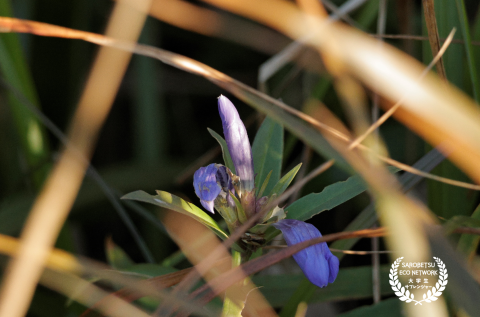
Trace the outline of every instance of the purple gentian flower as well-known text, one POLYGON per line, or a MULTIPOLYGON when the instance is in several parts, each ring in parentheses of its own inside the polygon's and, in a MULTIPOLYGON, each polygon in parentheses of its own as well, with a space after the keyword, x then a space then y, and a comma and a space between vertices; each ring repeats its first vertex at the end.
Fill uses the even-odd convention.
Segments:
MULTIPOLYGON (((200 168, 194 175, 194 183, 195 191, 203 206, 214 214, 214 207, 226 221, 231 233, 239 225, 239 221, 243 222, 264 207, 272 197, 265 196, 257 198, 255 194, 253 157, 251 147, 245 127, 234 105, 222 94, 218 99, 218 107, 221 118, 226 143, 235 168, 236 176, 225 166, 218 164, 210 164, 209 166, 200 168), (237 206, 235 202, 241 202, 241 208, 237 206)), ((333 283, 337 276, 339 269, 339 260, 330 251, 326 243, 320 243, 302 250, 293 256, 308 279, 314 284, 320 287, 325 287, 329 283, 333 283)), ((267 218, 257 225, 267 228, 270 221, 278 221, 272 225, 282 231, 288 246, 322 236, 313 225, 301 221, 290 219, 283 219, 286 213, 278 206, 269 213, 267 218)), ((251 229, 253 233, 263 235, 262 228, 251 229)))
MULTIPOLYGON (((315 285, 319 287, 325 287, 329 283, 333 283, 337 276, 339 269, 339 261, 337 257, 332 254, 325 242, 308 247, 297 253, 293 256, 307 278, 315 285)), ((285 219, 273 224, 274 227, 282 231, 285 240, 289 246, 308 240, 322 236, 318 229, 312 225, 299 220, 289 219, 285 219)))
POLYGON ((196 195, 199 197, 204 208, 205 208, 212 213, 214 213, 214 201, 221 191, 221 186, 217 182, 216 176, 218 169, 215 164, 211 164, 206 167, 202 167, 195 172, 194 177, 194 186, 196 195))
POLYGON ((222 94, 218 99, 218 107, 222 123, 225 139, 233 162, 235 167, 236 173, 240 178, 243 189, 250 192, 254 189, 254 171, 252 154, 249 139, 244 125, 239 115, 237 110, 231 101, 222 94))

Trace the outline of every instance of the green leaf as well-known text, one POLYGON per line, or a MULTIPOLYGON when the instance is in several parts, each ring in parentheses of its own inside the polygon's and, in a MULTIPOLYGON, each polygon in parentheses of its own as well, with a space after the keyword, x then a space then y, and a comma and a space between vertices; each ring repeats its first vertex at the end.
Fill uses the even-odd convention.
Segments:
MULTIPOLYGON (((22 150, 25 157, 27 166, 31 171, 30 176, 34 186, 39 189, 46 178, 50 168, 50 164, 46 164, 50 159, 50 151, 48 138, 44 128, 38 120, 19 95, 23 97, 34 107, 39 107, 39 102, 33 79, 29 70, 27 62, 19 39, 19 35, 14 33, 2 34, 0 40, 0 70, 4 84, 11 87, 6 90, 7 103, 10 111, 18 137, 17 141, 19 146, 22 150), (19 92, 15 95, 11 90, 19 92)), ((0 1, 0 16, 13 16, 12 13, 11 1, 0 1)))
MULTIPOLYGON (((474 256, 479 244, 480 240, 480 236, 471 234, 462 234, 460 238, 458 243, 457 250, 463 253, 467 256, 467 259, 472 259, 474 256)), ((475 210, 472 215, 470 219, 480 220, 480 204, 475 210)))
POLYGON ((222 151, 223 158, 225 163, 225 166, 228 167, 233 174, 236 174, 234 165, 229 152, 228 147, 224 138, 210 128, 207 128, 210 134, 217 140, 221 147, 222 151))
POLYGON ((266 177, 260 189, 257 193, 257 197, 263 197, 263 193, 264 193, 267 186, 269 182, 271 175, 273 171, 270 171, 270 172, 266 177))
POLYGON ((161 207, 176 211, 193 218, 213 230, 220 238, 224 239, 228 237, 226 233, 222 230, 214 220, 202 210, 193 204, 187 202, 179 197, 163 191, 156 191, 157 195, 152 195, 140 190, 124 195, 122 198, 150 203, 161 207))
MULTIPOLYGON (((273 307, 288 307, 287 303, 291 295, 298 289, 302 289, 306 292, 303 296, 299 293, 295 294, 299 297, 296 302, 305 301, 309 303, 346 300, 373 298, 372 275, 372 266, 360 266, 362 267, 344 268, 340 269, 337 278, 334 283, 330 284, 326 288, 310 287, 302 287, 303 284, 313 285, 305 279, 303 274, 266 275, 254 276, 253 281, 255 285, 259 286, 262 293, 273 307)), ((380 268, 380 275, 388 278, 381 278, 380 285, 380 291, 382 295, 388 295, 393 293, 389 283, 388 276, 390 265, 382 265, 380 268)), ((288 312, 283 310, 280 316, 293 316, 297 307, 292 305, 293 310, 288 312)))
POLYGON ((158 264, 144 263, 140 263, 142 264, 136 264, 129 267, 124 268, 122 271, 124 271, 134 273, 145 277, 146 278, 154 278, 152 277, 160 276, 178 271, 177 269, 158 264))
POLYGON ((287 218, 305 221, 322 212, 333 208, 349 200, 366 191, 367 187, 363 180, 359 175, 355 175, 342 182, 338 182, 328 186, 320 193, 311 193, 299 199, 286 208, 287 212, 287 218))
POLYGON ((234 201, 235 205, 237 209, 237 213, 239 221, 243 224, 244 223, 247 221, 247 218, 244 211, 243 207, 240 202, 235 196, 235 195, 230 192, 229 191, 230 196, 234 201))
MULTIPOLYGON (((244 295, 240 293, 234 288, 228 288, 225 293, 224 303, 223 304, 222 317, 242 317, 242 312, 245 306, 245 299, 244 295)), ((232 251, 232 268, 240 266, 242 261, 242 254, 236 251, 232 251)))
MULTIPOLYGON (((461 29, 456 33, 454 39, 465 40, 465 45, 451 45, 442 57, 448 81, 455 86, 464 88, 468 87, 471 83, 467 76, 473 70, 468 66, 471 60, 468 57, 469 52, 464 50, 469 46, 466 42, 470 40, 465 37, 464 26, 465 22, 461 17, 463 13, 459 11, 458 2, 449 0, 435 0, 435 9, 438 25, 439 36, 442 38, 447 37, 453 28, 461 29)), ((443 218, 448 219, 457 215, 469 216, 474 208, 478 193, 462 188, 431 180, 427 180, 428 192, 428 206, 434 213, 443 218)), ((469 178, 452 163, 449 161, 443 161, 433 172, 435 175, 468 182, 469 178)), ((430 44, 425 40, 423 49, 424 53, 424 61, 427 65, 432 59, 430 44)))
POLYGON ((283 127, 269 117, 266 117, 255 137, 252 147, 252 151, 254 166, 254 170, 256 175, 255 180, 255 186, 257 189, 257 196, 261 185, 267 177, 270 172, 272 173, 270 180, 265 190, 265 194, 268 195, 275 184, 279 181, 280 177, 283 155, 283 127))
POLYGON ((480 219, 473 218, 464 216, 454 216, 445 223, 444 222, 443 226, 447 234, 451 234, 455 229, 461 226, 464 226, 476 228, 480 228, 480 219))
POLYGON ((288 187, 300 168, 302 164, 301 162, 281 178, 272 190, 270 194, 268 195, 272 195, 275 194, 278 196, 282 194, 288 187))
POLYGON ((430 228, 426 231, 430 244, 431 253, 442 260, 448 270, 448 285, 445 291, 453 301, 454 305, 459 309, 463 309, 469 316, 477 316, 480 309, 480 303, 478 299, 480 298, 480 289, 478 284, 475 279, 468 270, 465 262, 453 249, 448 241, 440 230, 434 228, 430 228))
POLYGON ((125 269, 134 265, 135 264, 127 254, 124 250, 114 243, 111 237, 108 237, 106 243, 106 254, 108 262, 113 268, 118 269, 125 269))
MULTIPOLYGON (((283 299, 281 303, 278 303, 278 306, 283 306, 283 308, 278 316, 283 317, 295 316, 298 306, 298 304, 302 302, 306 298, 310 299, 313 295, 315 291, 316 287, 311 287, 312 284, 305 278, 299 275, 296 279, 300 279, 300 283, 297 282, 295 286, 291 286, 291 282, 295 279, 282 277, 281 279, 275 279, 283 282, 282 285, 284 288, 287 284, 290 286, 287 290, 290 292, 288 296, 282 298, 281 295, 280 289, 277 288, 276 292, 274 297, 268 296, 268 287, 272 287, 272 283, 266 284, 266 288, 261 290, 267 299, 273 307, 277 307, 276 306, 275 300, 283 299), (298 291, 291 297, 291 292, 296 289, 298 291), (288 303, 284 305, 284 303, 288 303)), ((258 282, 254 280, 256 285, 263 285, 258 282)))
MULTIPOLYGON (((299 199, 286 208, 287 214, 287 218, 305 221, 322 212, 333 208, 351 199, 367 190, 367 186, 360 175, 355 175, 342 182, 338 182, 328 186, 320 193, 312 193, 299 199)), ((397 172, 400 169, 389 169, 397 172)))
POLYGON ((33 194, 20 193, 13 195, 9 195, 3 199, 0 203, 0 233, 8 235, 16 235, 20 233, 23 225, 29 214, 30 209, 33 204, 35 197, 33 194))
POLYGON ((400 317, 404 316, 403 311, 400 300, 396 297, 385 300, 373 305, 360 307, 346 313, 338 315, 340 317, 364 317, 368 316, 385 317, 400 317))
POLYGON ((472 93, 477 105, 480 101, 480 86, 477 75, 472 43, 471 44, 470 28, 464 1, 462 0, 456 0, 457 12, 459 16, 460 24, 460 28, 464 41, 464 45, 466 53, 468 68, 469 73, 472 87, 472 93))
MULTIPOLYGON (((361 212, 343 231, 352 231, 369 228, 377 221, 377 215, 373 204, 371 204, 361 212)), ((432 150, 422 158, 414 164, 415 168, 428 172, 430 171, 442 161, 443 156, 437 150, 432 150)), ((284 310, 293 307, 297 307, 301 300, 309 300, 304 297, 300 298, 298 294, 309 294, 310 290, 317 287, 310 283, 302 283, 299 288, 296 289, 293 295, 284 307, 284 310)), ((406 173, 399 177, 399 180, 402 185, 404 193, 408 191, 416 185, 422 178, 412 174, 406 173)), ((345 239, 343 240, 338 240, 332 243, 331 248, 346 250, 352 248, 359 239, 345 239)), ((278 232, 270 232, 267 230, 266 236, 269 240, 276 236, 278 232)), ((341 260, 345 254, 341 253, 336 255, 341 260)), ((308 281, 305 277, 303 281, 307 282, 308 281)))

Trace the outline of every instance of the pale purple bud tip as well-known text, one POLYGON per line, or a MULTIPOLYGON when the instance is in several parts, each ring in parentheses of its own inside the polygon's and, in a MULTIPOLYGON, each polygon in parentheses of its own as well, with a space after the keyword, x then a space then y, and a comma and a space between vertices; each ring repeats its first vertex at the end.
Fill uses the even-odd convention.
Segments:
POLYGON ((235 167, 236 173, 239 176, 243 186, 246 191, 252 191, 254 187, 254 172, 251 148, 246 129, 234 105, 229 99, 222 95, 218 99, 218 107, 222 122, 224 134, 228 149, 235 167))
MULTIPOLYGON (((325 242, 323 242, 304 249, 293 256, 307 278, 315 285, 319 287, 325 287, 329 283, 333 283, 337 276, 339 269, 339 259, 333 255, 325 242)), ((289 219, 284 219, 272 225, 282 231, 285 240, 289 246, 308 240, 322 236, 318 229, 312 225, 299 220, 289 219)))
POLYGON ((214 213, 214 201, 221 191, 221 187, 217 184, 216 175, 218 169, 215 164, 211 164, 206 167, 202 167, 197 170, 194 175, 194 181, 193 183, 196 195, 200 198, 201 202, 205 209, 206 209, 212 213, 214 213))

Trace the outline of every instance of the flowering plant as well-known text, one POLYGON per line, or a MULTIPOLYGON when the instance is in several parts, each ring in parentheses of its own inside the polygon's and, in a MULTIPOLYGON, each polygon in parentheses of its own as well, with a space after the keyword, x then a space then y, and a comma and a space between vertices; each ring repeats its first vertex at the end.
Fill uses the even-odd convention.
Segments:
MULTIPOLYGON (((222 123, 225 139, 211 130, 209 131, 219 142, 222 148, 225 165, 214 163, 198 169, 194 175, 193 186, 202 206, 210 213, 218 212, 224 219, 231 233, 255 215, 258 219, 254 225, 245 232, 235 246, 242 255, 243 261, 247 261, 255 250, 264 246, 278 233, 277 229, 282 232, 286 242, 289 246, 321 236, 319 230, 312 225, 296 219, 289 219, 286 210, 278 206, 272 206, 272 202, 283 193, 295 176, 301 164, 298 165, 280 179, 281 155, 280 160, 272 158, 274 168, 268 171, 270 157, 275 151, 265 151, 265 146, 259 146, 266 141, 260 139, 266 135, 271 135, 270 142, 279 144, 276 150, 282 151, 281 147, 283 135, 282 127, 267 118, 257 134, 252 151, 246 129, 235 107, 229 99, 222 95, 218 99, 218 107, 222 123)), ((307 278, 318 287, 324 287, 335 280, 339 270, 339 260, 329 250, 326 243, 322 242, 304 249, 293 256, 307 278)), ((158 190, 157 195, 153 197, 143 192, 136 192, 132 195, 124 197, 144 201, 154 203, 192 216, 215 231, 222 238, 229 236, 217 225, 215 221, 193 204, 187 204, 178 197, 158 190)))

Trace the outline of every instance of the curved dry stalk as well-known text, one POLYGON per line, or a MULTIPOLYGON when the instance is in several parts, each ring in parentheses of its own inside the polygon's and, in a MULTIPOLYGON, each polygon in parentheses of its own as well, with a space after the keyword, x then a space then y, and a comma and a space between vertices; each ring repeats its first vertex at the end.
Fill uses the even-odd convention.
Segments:
POLYGON ((480 182, 480 170, 477 165, 480 160, 480 126, 479 121, 480 111, 471 99, 454 87, 442 84, 439 78, 432 74, 427 75, 420 84, 415 82, 423 68, 419 62, 392 47, 386 45, 379 51, 376 41, 369 36, 343 25, 331 23, 303 14, 292 3, 274 0, 267 0, 260 2, 249 0, 234 2, 222 0, 204 0, 209 3, 268 25, 295 39, 307 38, 309 44, 330 57, 339 71, 346 71, 372 89, 376 89, 378 93, 391 100, 399 100, 408 91, 403 107, 396 113, 396 117, 406 125, 434 145, 446 142, 446 148, 452 160, 476 181, 480 182), (315 30, 315 34, 311 36, 311 30, 315 30), (276 11, 270 10, 273 5, 276 11))
MULTIPOLYGON (((55 274, 60 277, 60 282, 47 278, 41 277, 40 282, 46 286, 55 290, 64 295, 102 312, 106 312, 111 304, 123 306, 128 305, 127 301, 132 297, 138 298, 146 296, 151 296, 155 298, 176 302, 182 305, 188 305, 190 304, 177 298, 163 289, 179 282, 192 268, 157 277, 147 280, 139 280, 123 275, 118 274, 105 264, 89 259, 81 258, 77 257, 70 253, 59 249, 53 249, 47 257, 46 266, 49 271, 49 276, 55 274), (95 287, 91 288, 86 281, 77 276, 82 274, 106 279, 125 286, 125 288, 115 293, 108 293, 95 287), (72 293, 72 285, 62 285, 62 281, 66 279, 78 286, 72 293), (83 294, 89 294, 89 290, 100 295, 87 298, 83 294), (107 294, 110 298, 103 302, 103 299, 107 294), (124 301, 121 299, 127 297, 124 301)), ((21 245, 19 239, 1 234, 0 235, 0 253, 12 257, 16 256, 21 245)), ((191 309, 201 313, 203 308, 192 304, 191 309)), ((136 310, 136 306, 132 305, 126 310, 131 312, 136 310)), ((226 259, 222 259, 213 265, 219 265, 226 259)), ((139 309, 138 313, 143 313, 139 309)))
POLYGON ((231 270, 212 280, 207 284, 199 288, 189 295, 189 299, 193 300, 194 299, 201 295, 201 296, 196 303, 202 305, 207 303, 220 293, 218 292, 224 290, 232 284, 242 280, 243 273, 250 275, 258 272, 310 246, 323 242, 328 242, 336 240, 363 237, 379 237, 387 234, 387 230, 384 228, 378 228, 376 229, 369 229, 350 232, 343 232, 326 235, 322 237, 304 241, 300 243, 293 245, 278 251, 269 253, 247 262, 236 268, 231 270), (208 292, 202 295, 200 294, 208 290, 208 292), (210 288, 216 289, 214 293, 210 288))
MULTIPOLYGON (((396 103, 375 122, 361 135, 354 140, 348 148, 353 149, 359 145, 365 138, 383 124, 387 119, 391 117, 394 113, 402 104, 406 97, 407 96, 403 97, 396 103)), ((454 28, 450 33, 443 45, 434 58, 424 70, 416 81, 420 82, 432 68, 438 63, 448 47, 451 43, 456 30, 454 28)))
MULTIPOLYGON (((137 54, 154 58, 174 67, 197 75, 202 76, 236 95, 241 99, 247 98, 242 93, 252 94, 265 100, 285 111, 307 122, 313 126, 327 133, 344 142, 349 143, 352 141, 349 136, 321 122, 302 112, 288 106, 282 102, 272 98, 202 63, 181 55, 150 46, 121 41, 103 36, 103 35, 66 28, 38 22, 10 18, 0 17, 0 29, 5 32, 25 32, 43 36, 49 36, 83 40, 100 45, 114 47, 118 49, 129 51, 137 54)), ((371 152, 379 159, 384 162, 413 174, 451 185, 474 190, 480 190, 480 186, 443 177, 423 172, 410 166, 371 151, 368 147, 360 144, 357 147, 363 151, 371 152)))
MULTIPOLYGON (((40 194, 36 199, 21 234, 21 245, 17 256, 9 262, 0 292, 0 316, 19 317, 26 315, 28 308, 49 253, 53 246, 60 230, 73 204, 88 166, 85 162, 78 160, 77 152, 68 147, 63 150, 60 158, 48 177, 40 194)), ((99 53, 72 122, 69 135, 73 146, 81 152, 83 157, 90 158, 93 152, 96 137, 110 109, 124 73, 130 59, 131 53, 115 51, 107 48, 102 48, 99 53)), ((106 33, 110 36, 122 38, 127 41, 135 42, 140 33, 146 18, 144 14, 127 9, 123 4, 119 3, 114 6, 106 33)), ((144 0, 140 2, 147 9, 150 5, 150 0, 144 0)))
MULTIPOLYGON (((376 38, 393 39, 408 40, 423 41, 427 41, 430 39, 426 36, 413 35, 405 34, 386 34, 379 36, 381 35, 373 34, 369 34, 370 36, 376 38)), ((460 39, 453 39, 451 44, 465 44, 465 41, 460 39)), ((471 41, 471 44, 475 46, 480 46, 480 41, 471 41)), ((442 42, 446 40, 446 38, 440 38, 440 42, 442 42)))
MULTIPOLYGON (((318 128, 322 124, 308 116, 292 109, 282 103, 262 94, 255 90, 205 65, 179 55, 146 46, 138 45, 136 46, 131 43, 127 43, 95 35, 91 38, 87 36, 87 40, 98 44, 110 46, 139 53, 143 55, 154 57, 168 64, 205 77, 218 85, 227 89, 244 100, 249 100, 250 97, 261 98, 287 112, 305 120, 318 128)), ((400 205, 409 210, 415 211, 422 211, 412 202, 399 195, 395 191, 385 192, 385 196, 381 196, 379 202, 383 210, 391 210, 400 215, 402 212, 400 205)), ((461 127, 453 135, 448 134, 449 140, 458 140, 460 136, 465 136, 466 128, 472 128, 473 117, 477 113, 469 107, 471 103, 467 98, 463 98, 458 92, 449 91, 454 97, 446 97, 444 93, 440 93, 441 97, 445 97, 449 103, 457 98, 461 105, 463 105, 461 110, 466 110, 467 115, 471 115, 472 119, 467 121, 466 127, 461 127)), ((476 148, 472 142, 472 138, 476 138, 478 128, 474 128, 473 136, 467 137, 458 144, 459 147, 453 149, 458 151, 464 148, 471 150, 474 155, 465 159, 461 163, 470 168, 469 163, 479 155, 476 148)), ((372 65, 370 60, 368 65, 361 65, 357 63, 361 59, 357 56, 353 56, 348 55, 348 57, 353 59, 352 66, 357 76, 368 83, 367 75, 360 73, 368 67, 376 68, 378 72, 378 66, 386 66, 385 64, 377 65, 372 65)), ((379 180, 373 178, 378 175, 368 175, 365 166, 355 165, 363 172, 363 176, 378 190, 388 179, 379 180)), ((448 137, 444 132, 434 136, 434 133, 446 131, 439 129, 438 123, 439 117, 436 121, 430 122, 434 129, 426 135, 436 142, 443 137, 448 137)), ((419 123, 424 123, 423 112, 415 113, 403 112, 399 114, 404 116, 407 114, 416 115, 413 123, 417 129, 419 123)), ((417 89, 415 94, 423 101, 430 103, 437 98, 417 89)), ((399 99, 402 97, 392 86, 384 87, 385 94, 395 99, 399 99)), ((346 144, 350 141, 348 137, 342 138, 342 133, 324 124, 323 128, 331 131, 336 137, 336 142, 340 137, 346 144)), ((403 82, 401 83, 411 89, 415 89, 409 81, 411 77, 411 73, 417 73, 410 69, 410 73, 402 77, 397 78, 403 82)), ((339 33, 359 46, 360 40, 353 35, 345 31, 344 33, 339 33)), ((379 56, 380 60, 386 63, 391 61, 390 59, 395 57, 404 58, 390 51, 393 56, 379 56)), ((427 78, 426 83, 421 83, 428 88, 435 87, 436 83, 432 78, 427 78)), ((412 107, 413 102, 411 98, 407 98, 405 103, 409 106, 407 110, 414 111, 412 107)), ((344 157, 357 158, 351 153, 345 152, 341 149, 344 157)), ((261 2, 260 7, 261 9, 259 15, 263 19, 262 10, 265 11, 265 3, 261 2)), ((452 112, 452 109, 448 109, 447 114, 458 117, 458 112, 452 112)), ((411 233, 415 233, 420 232, 418 228, 412 228, 411 233)), ((366 54, 366 50, 362 49, 360 55, 364 58, 362 54, 366 54)), ((333 31, 341 32, 342 28, 338 28, 333 31)), ((300 24, 302 26, 302 20, 294 20, 300 24)), ((470 169, 469 172, 476 172, 476 169, 470 169)), ((424 217, 424 213, 420 212, 419 216, 424 217)), ((445 106, 445 101, 443 101, 441 106, 445 106)), ((374 82, 378 82, 379 78, 377 77, 374 82)), ((319 41, 318 45, 325 44, 319 41)), ((85 32, 81 35, 85 38, 85 32)), ((356 162, 350 160, 351 164, 356 162)), ((460 159, 456 155, 455 159, 460 159)), ((392 221, 397 219, 391 218, 392 221)), ((442 116, 446 115, 443 112, 442 116)), ((422 129, 421 132, 426 132, 422 129)), ((452 146, 452 144, 447 145, 452 146)))

